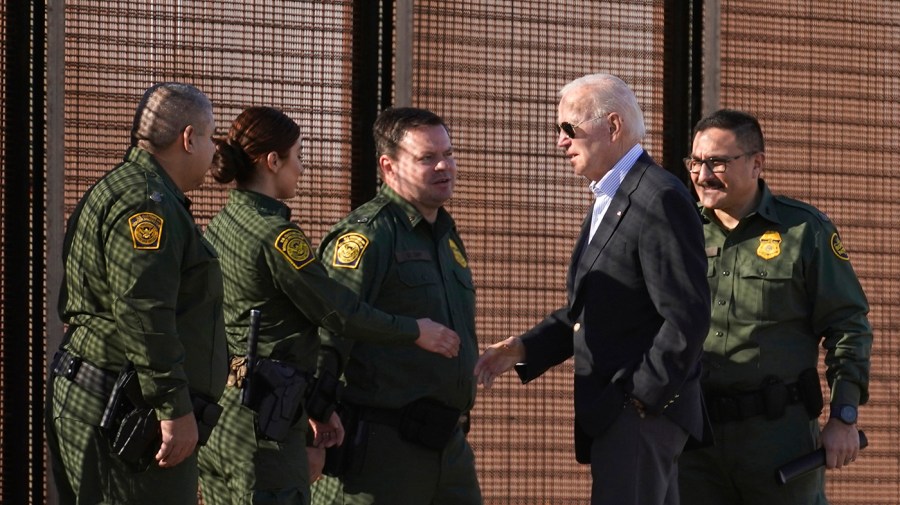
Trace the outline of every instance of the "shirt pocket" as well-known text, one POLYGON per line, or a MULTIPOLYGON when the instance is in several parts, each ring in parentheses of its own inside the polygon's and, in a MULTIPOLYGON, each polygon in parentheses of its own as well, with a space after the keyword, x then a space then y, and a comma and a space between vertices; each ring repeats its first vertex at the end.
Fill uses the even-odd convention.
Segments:
POLYGON ((797 285, 798 277, 794 275, 793 264, 788 261, 765 261, 760 259, 741 266, 738 279, 740 284, 735 291, 735 314, 739 320, 744 320, 751 324, 767 325, 786 321, 804 314, 804 309, 796 305, 802 301, 798 296, 797 285))
POLYGON ((440 278, 432 263, 427 261, 409 261, 398 265, 397 277, 400 283, 402 291, 402 299, 411 307, 430 307, 428 317, 435 319, 436 314, 429 313, 436 307, 443 307, 441 300, 442 289, 440 285, 440 278))

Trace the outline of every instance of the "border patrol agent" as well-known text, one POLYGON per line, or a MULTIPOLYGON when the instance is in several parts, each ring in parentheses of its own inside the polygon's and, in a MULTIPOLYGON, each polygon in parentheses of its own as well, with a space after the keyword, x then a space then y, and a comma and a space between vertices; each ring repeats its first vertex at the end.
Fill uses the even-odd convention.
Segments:
POLYGON ((361 299, 386 312, 433 319, 454 329, 460 336, 459 356, 450 360, 412 348, 357 342, 348 349, 338 335, 324 334, 323 366, 327 367, 332 350, 340 353, 346 384, 342 400, 354 421, 347 423, 348 437, 343 447, 344 467, 336 472, 342 481, 326 478, 313 486, 313 504, 366 504, 465 505, 482 503, 473 452, 465 438, 467 414, 475 401, 474 365, 478 354, 475 327, 475 293, 468 257, 451 215, 442 206, 452 195, 456 172, 449 132, 440 117, 423 109, 395 108, 382 111, 374 125, 379 167, 385 184, 374 198, 344 217, 324 238, 319 251, 332 276, 359 293, 361 299))
POLYGON ((132 146, 121 164, 108 173, 83 198, 69 222, 66 240, 65 276, 59 310, 68 326, 66 337, 54 360, 48 387, 47 432, 54 475, 61 503, 156 504, 196 504, 197 495, 196 445, 199 438, 192 397, 198 395, 214 402, 225 386, 227 368, 222 310, 222 278, 215 251, 201 236, 188 207, 190 203, 183 192, 199 187, 214 158, 212 105, 202 92, 187 84, 167 83, 148 88, 135 115, 132 146), (140 392, 159 420, 160 442, 150 447, 150 465, 145 469, 129 466, 110 453, 111 433, 98 428, 118 374, 130 361, 139 379, 140 392))
POLYGON ((322 445, 335 445, 343 435, 328 424, 334 410, 306 412, 307 392, 316 390, 311 385, 319 348, 318 326, 370 342, 415 348, 414 343, 429 347, 429 339, 450 345, 443 351, 454 355, 458 339, 455 333, 431 321, 389 315, 359 302, 358 295, 329 277, 304 232, 290 220, 290 209, 279 199, 296 197, 297 182, 302 171, 300 127, 282 112, 269 107, 249 107, 235 119, 227 138, 218 141, 221 164, 213 173, 218 182, 238 181, 225 207, 210 221, 206 236, 220 254, 224 277, 226 328, 231 365, 228 386, 220 403, 224 406, 223 418, 200 454, 201 487, 206 505, 259 504, 299 505, 309 503, 309 474, 307 446, 307 416, 319 417, 322 445), (241 397, 248 384, 256 392, 263 375, 252 375, 247 382, 248 329, 253 308, 261 311, 256 362, 277 363, 294 385, 275 392, 286 405, 297 405, 288 395, 298 395, 300 407, 287 420, 282 438, 262 428, 265 414, 242 404, 241 397))
POLYGON ((857 407, 867 400, 872 333, 867 317, 868 303, 833 222, 811 205, 771 193, 760 176, 765 158, 762 132, 755 117, 739 111, 721 110, 700 121, 695 129, 692 155, 684 160, 702 205, 711 295, 711 327, 705 344, 704 363, 707 374, 702 384, 717 443, 712 447, 683 453, 680 462, 680 486, 683 505, 786 505, 825 504, 823 468, 780 486, 775 479, 776 468, 823 445, 827 453, 827 468, 840 468, 853 462, 858 455, 857 407), (830 388, 830 417, 820 434, 818 418, 824 404, 817 369, 820 343, 825 349, 826 380, 830 388))

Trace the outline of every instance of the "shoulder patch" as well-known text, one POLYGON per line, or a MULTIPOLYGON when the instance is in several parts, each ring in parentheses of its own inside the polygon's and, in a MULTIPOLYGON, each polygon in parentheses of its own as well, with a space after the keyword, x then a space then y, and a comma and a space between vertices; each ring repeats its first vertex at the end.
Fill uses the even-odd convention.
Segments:
POLYGON ((463 254, 461 250, 454 240, 448 238, 449 246, 455 259, 458 264, 464 268, 467 268, 467 260, 463 254))
POLYGON ((315 257, 312 252, 312 249, 305 236, 300 230, 292 228, 282 231, 275 240, 274 246, 291 264, 295 269, 299 270, 308 264, 314 261, 315 257))
POLYGON ((149 212, 142 212, 132 215, 129 219, 129 224, 133 241, 133 247, 137 250, 158 250, 161 244, 164 219, 155 213, 149 212))
POLYGON ((358 268, 362 255, 370 242, 363 234, 352 232, 341 236, 336 241, 334 250, 333 267, 338 268, 346 268, 353 269, 358 268))
POLYGON ((849 261, 849 255, 843 245, 839 236, 836 232, 831 235, 830 241, 831 249, 835 255, 840 259, 847 261, 849 261))
POLYGON ((374 222, 377 217, 391 201, 379 194, 371 200, 369 200, 350 212, 342 221, 343 223, 360 224, 365 224, 374 222))

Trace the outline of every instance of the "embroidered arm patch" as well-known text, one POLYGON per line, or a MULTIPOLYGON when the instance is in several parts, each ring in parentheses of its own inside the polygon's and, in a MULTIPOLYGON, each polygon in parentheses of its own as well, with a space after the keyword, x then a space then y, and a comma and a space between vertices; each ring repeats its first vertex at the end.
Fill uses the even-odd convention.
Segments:
POLYGON ((831 249, 835 255, 837 257, 842 260, 849 261, 849 255, 844 247, 840 238, 837 233, 833 233, 830 240, 831 249))
POLYGON ((156 214, 149 212, 143 212, 132 215, 129 219, 129 224, 133 241, 133 248, 137 250, 154 250, 159 249, 161 242, 164 219, 156 214))
POLYGON ((294 229, 287 229, 279 234, 275 241, 274 246, 291 264, 295 269, 299 270, 316 259, 305 236, 300 230, 294 229))
POLYGON ((341 236, 337 240, 335 246, 333 262, 333 267, 354 269, 358 268, 363 253, 369 244, 369 240, 361 234, 352 232, 341 236))

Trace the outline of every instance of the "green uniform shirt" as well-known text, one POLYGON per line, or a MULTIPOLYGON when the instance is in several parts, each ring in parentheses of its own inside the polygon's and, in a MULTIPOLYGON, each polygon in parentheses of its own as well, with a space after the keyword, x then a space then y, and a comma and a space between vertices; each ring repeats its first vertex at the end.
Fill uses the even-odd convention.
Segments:
POLYGON ((220 254, 225 285, 225 317, 229 351, 233 355, 246 355, 250 309, 261 310, 258 356, 288 361, 308 371, 314 371, 319 344, 318 326, 364 340, 410 344, 419 336, 417 324, 414 318, 391 316, 360 303, 356 294, 328 277, 328 273, 317 259, 305 234, 290 219, 290 210, 282 202, 252 191, 232 190, 225 208, 209 223, 206 236, 220 254))
POLYGON ((144 398, 156 409, 159 419, 172 419, 193 412, 188 389, 218 399, 224 387, 227 373, 226 352, 222 311, 222 277, 215 251, 202 237, 189 210, 189 201, 149 152, 133 147, 126 155, 125 161, 97 183, 89 193, 71 238, 71 248, 65 264, 65 295, 61 309, 64 321, 77 326, 65 347, 97 366, 118 374, 128 359, 135 364, 144 398))
MULTIPOLYGON (((427 397, 462 410, 473 407, 475 396, 474 364, 477 357, 477 342, 475 330, 475 291, 464 247, 449 213, 440 208, 435 224, 428 223, 416 209, 385 185, 374 198, 351 213, 335 226, 323 240, 319 254, 333 277, 360 294, 361 299, 386 312, 420 318, 427 317, 457 331, 461 340, 458 357, 450 359, 412 345, 388 346, 365 342, 354 343, 344 370, 347 386, 343 398, 354 404, 385 408, 399 408, 415 400, 427 397)), ((340 340, 323 333, 326 344, 342 347, 340 340)))
POLYGON ((765 377, 777 376, 787 383, 796 381, 800 371, 817 366, 819 341, 826 350, 825 360, 833 404, 859 405, 867 400, 872 332, 867 317, 868 303, 835 227, 825 215, 810 205, 782 196, 774 196, 760 179, 762 195, 759 205, 730 232, 723 228, 710 210, 702 209, 708 261, 708 276, 711 293, 711 327, 704 346, 704 362, 708 375, 703 383, 706 391, 724 393, 759 389, 765 377))

